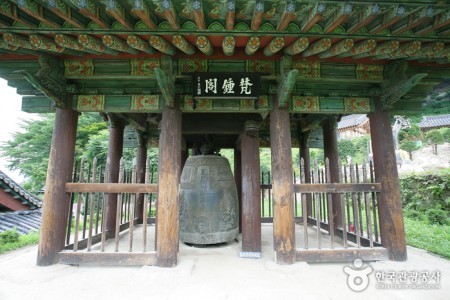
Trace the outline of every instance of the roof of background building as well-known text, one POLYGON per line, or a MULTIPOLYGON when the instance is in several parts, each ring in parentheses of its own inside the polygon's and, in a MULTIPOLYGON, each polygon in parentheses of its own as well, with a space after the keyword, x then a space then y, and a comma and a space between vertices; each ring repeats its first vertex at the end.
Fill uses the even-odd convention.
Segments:
POLYGON ((35 195, 31 193, 18 184, 8 176, 4 172, 0 170, 0 189, 2 189, 9 194, 18 201, 27 206, 31 209, 34 209, 42 207, 42 200, 35 195))
POLYGON ((16 228, 19 234, 26 234, 31 231, 35 231, 39 230, 41 223, 41 215, 42 217, 41 209, 34 210, 22 211, 9 212, 0 214, 0 233, 4 231, 16 228))
POLYGON ((353 114, 351 115, 343 116, 340 122, 338 122, 338 130, 342 131, 343 130, 361 125, 366 122, 368 118, 366 114, 353 114))
POLYGON ((427 116, 423 116, 423 117, 422 121, 418 124, 419 127, 425 129, 429 128, 444 127, 450 127, 450 114, 445 114, 447 115, 427 116))

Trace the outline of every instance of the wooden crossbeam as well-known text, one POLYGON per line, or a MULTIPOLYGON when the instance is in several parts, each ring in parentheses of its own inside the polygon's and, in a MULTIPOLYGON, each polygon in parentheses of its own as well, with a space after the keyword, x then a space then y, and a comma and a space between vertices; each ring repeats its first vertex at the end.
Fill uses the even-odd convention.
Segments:
POLYGON ((131 47, 138 50, 146 53, 151 54, 155 53, 155 51, 148 45, 150 44, 139 37, 140 36, 134 35, 129 35, 127 38, 127 44, 131 47))
POLYGON ((78 42, 88 49, 98 52, 114 55, 118 55, 120 52, 110 49, 109 49, 103 44, 101 40, 100 40, 95 37, 85 34, 80 34, 78 37, 78 42))
POLYGON ((173 45, 183 52, 189 55, 191 55, 195 53, 195 49, 183 36, 179 35, 175 35, 172 37, 172 41, 173 45))
POLYGON ((247 42, 246 48, 245 49, 245 53, 248 55, 250 55, 257 51, 260 47, 260 38, 256 36, 251 36, 247 42))
POLYGON ((22 11, 35 18, 47 26, 53 28, 58 28, 61 26, 60 25, 44 17, 43 11, 44 7, 41 4, 37 3, 32 3, 35 5, 30 5, 29 6, 28 1, 14 1, 22 11))
POLYGON ((405 6, 401 5, 396 5, 386 11, 383 21, 379 25, 374 28, 371 29, 370 33, 372 34, 376 34, 391 26, 409 14, 406 9, 405 6))
POLYGON ((324 14, 326 10, 326 4, 321 2, 315 5, 310 12, 308 18, 303 25, 301 29, 301 32, 307 32, 317 23, 323 19, 324 14))
POLYGON ((225 55, 229 56, 233 55, 236 43, 235 38, 232 36, 225 36, 222 43, 222 48, 225 55))
POLYGON ((297 261, 302 262, 351 262, 358 258, 364 261, 373 261, 388 260, 389 258, 387 249, 379 247, 375 248, 358 248, 336 249, 306 249, 308 250, 297 249, 296 253, 296 257, 297 261))
POLYGON ((379 15, 381 11, 380 6, 376 3, 372 4, 371 4, 362 11, 360 12, 359 17, 356 21, 353 26, 352 26, 346 31, 349 33, 355 33, 368 24, 369 24, 379 15))
POLYGON ((374 39, 370 39, 368 40, 362 41, 356 44, 347 52, 339 55, 339 57, 357 56, 358 55, 363 53, 367 53, 375 48, 377 44, 375 40, 374 39))
POLYGON ((138 183, 65 183, 65 189, 67 193, 97 193, 95 192, 104 193, 158 193, 158 184, 138 183))
POLYGON ((173 5, 172 1, 168 0, 162 2, 162 8, 164 17, 170 25, 173 28, 171 29, 179 30, 180 28, 177 16, 175 11, 173 5))
POLYGON ((225 29, 228 30, 232 30, 234 29, 235 15, 235 11, 236 5, 235 0, 227 0, 227 10, 225 18, 225 29))
POLYGON ((52 1, 46 0, 45 3, 48 9, 54 13, 56 15, 64 20, 68 23, 77 28, 81 29, 85 28, 85 26, 74 19, 73 19, 71 15, 72 15, 71 8, 63 1, 52 1))
POLYGON ((260 0, 257 0, 254 9, 251 24, 251 30, 255 30, 253 31, 259 30, 261 24, 264 11, 264 1, 260 0))
POLYGON ((114 50, 134 54, 140 53, 138 51, 128 46, 128 44, 124 41, 117 37, 112 35, 104 35, 102 38, 102 43, 107 47, 114 50))
POLYGON ((347 52, 353 48, 354 44, 354 43, 353 39, 345 39, 330 47, 329 50, 328 50, 321 53, 319 55, 320 58, 327 58, 342 54, 347 52))
POLYGON ((324 32, 329 33, 333 32, 336 28, 346 21, 352 14, 353 12, 353 8, 351 3, 346 2, 339 5, 340 6, 334 17, 334 20, 327 25, 324 31, 324 32))
POLYGON ((37 26, 36 25, 25 20, 21 18, 20 17, 18 13, 18 7, 9 1, 3 1, 1 6, 0 4, 0 14, 12 19, 18 23, 26 26, 31 28, 35 28, 37 26))
POLYGON ((440 14, 435 18, 435 22, 430 26, 419 30, 415 32, 414 33, 414 34, 421 35, 425 35, 430 32, 441 28, 450 24, 450 10, 443 12, 440 14))
POLYGON ((294 191, 297 193, 335 193, 358 192, 380 192, 382 191, 380 183, 324 183, 322 184, 294 184, 294 191))
POLYGON ((279 22, 276 29, 278 31, 282 31, 286 29, 290 22, 294 20, 296 18, 295 9, 295 2, 289 0, 286 4, 285 8, 279 20, 279 22))
POLYGON ((161 37, 160 36, 152 35, 150 38, 149 42, 152 47, 161 52, 170 55, 174 55, 176 51, 174 47, 171 44, 161 37))
POLYGON ((137 1, 131 1, 133 2, 131 12, 132 16, 133 15, 139 19, 150 29, 155 29, 158 27, 157 26, 153 20, 152 17, 153 16, 149 7, 147 3, 143 0, 139 0, 137 1))
POLYGON ((109 28, 109 25, 100 17, 99 12, 99 8, 98 8, 93 0, 77 1, 70 0, 77 7, 78 7, 80 13, 90 19, 101 28, 105 29, 109 28))
POLYGON ((154 265, 156 261, 156 252, 152 251, 152 252, 139 253, 119 252, 110 253, 106 252, 89 252, 87 253, 81 252, 63 251, 58 254, 58 263, 62 264, 77 265, 85 265, 108 266, 106 265, 115 266, 133 266, 154 265))
POLYGON ((282 108, 286 107, 296 82, 297 77, 299 72, 298 70, 290 70, 284 77, 280 83, 278 89, 278 105, 281 109, 282 108))
POLYGON ((196 45, 200 51, 201 51, 206 55, 212 55, 213 53, 213 49, 211 44, 207 36, 198 36, 196 40, 196 45))
POLYGON ((125 28, 131 30, 134 26, 130 24, 126 17, 126 12, 125 7, 119 2, 121 1, 113 0, 108 0, 106 6, 106 12, 115 19, 125 28))
POLYGON ((353 57, 356 58, 362 58, 370 56, 375 57, 373 56, 384 55, 389 54, 397 50, 400 45, 400 41, 388 41, 377 45, 377 47, 373 49, 368 52, 359 54, 353 57))
POLYGON ((22 48, 29 49, 33 49, 33 47, 30 42, 29 39, 29 37, 23 35, 12 33, 4 33, 3 36, 4 41, 6 41, 9 45, 22 48))
POLYGON ((201 0, 194 0, 192 3, 194 21, 198 29, 202 30, 206 29, 205 20, 203 9, 203 5, 201 0))
POLYGON ((302 54, 303 57, 307 57, 323 52, 327 50, 331 47, 332 44, 330 39, 326 38, 324 38, 317 41, 313 44, 308 47, 302 54))
POLYGON ((430 6, 422 9, 418 12, 410 15, 408 22, 408 23, 395 29, 390 33, 394 34, 398 34, 399 35, 428 21, 434 16, 435 12, 434 8, 430 6))

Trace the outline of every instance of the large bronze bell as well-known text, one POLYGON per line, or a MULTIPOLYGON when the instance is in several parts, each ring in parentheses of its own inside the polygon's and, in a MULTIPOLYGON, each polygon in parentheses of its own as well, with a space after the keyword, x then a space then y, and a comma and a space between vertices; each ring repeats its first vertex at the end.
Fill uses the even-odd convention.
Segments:
POLYGON ((239 232, 239 210, 237 192, 235 183, 228 160, 226 158, 216 155, 201 155, 189 157, 186 162, 181 175, 180 198, 180 240, 186 243, 201 245, 214 244, 228 242, 235 239, 239 232))

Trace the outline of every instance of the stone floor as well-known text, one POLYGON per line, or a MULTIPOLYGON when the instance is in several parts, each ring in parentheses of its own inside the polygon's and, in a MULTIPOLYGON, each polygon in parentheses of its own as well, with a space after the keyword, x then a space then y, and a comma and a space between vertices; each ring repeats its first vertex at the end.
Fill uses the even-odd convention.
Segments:
MULTIPOLYGON (((291 265, 279 265, 274 263, 272 245, 272 224, 262 224, 262 259, 247 259, 239 258, 240 242, 235 242, 215 247, 198 248, 180 244, 179 264, 176 268, 140 267, 103 267, 58 265, 43 267, 36 267, 37 246, 32 246, 0 256, 0 299, 135 299, 139 298, 152 299, 362 299, 443 299, 447 300, 450 293, 450 261, 408 246, 408 260, 404 262, 385 261, 365 263, 361 266, 348 263, 322 263, 318 264, 298 263, 291 265), (359 283, 358 279, 350 282, 348 273, 368 282, 366 289, 360 292, 351 290, 359 288, 353 282, 359 283), (405 284, 398 287, 404 271, 407 275, 405 284), (416 271, 419 276, 419 283, 412 283, 416 271), (430 276, 439 274, 439 283, 430 276), (379 281, 384 273, 384 283, 379 281), (391 281, 386 281, 391 277, 398 277, 391 281), (420 283, 421 278, 427 282, 420 283)), ((302 226, 296 226, 298 240, 302 231, 302 226)))

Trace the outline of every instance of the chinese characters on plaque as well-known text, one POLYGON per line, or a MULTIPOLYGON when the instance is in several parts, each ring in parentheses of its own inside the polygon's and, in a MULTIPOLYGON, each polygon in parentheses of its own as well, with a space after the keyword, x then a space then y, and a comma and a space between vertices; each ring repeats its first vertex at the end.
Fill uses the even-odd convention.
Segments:
POLYGON ((260 80, 259 75, 252 73, 195 73, 193 76, 193 87, 194 98, 228 98, 245 99, 252 98, 257 99, 259 95, 260 85, 260 80))

